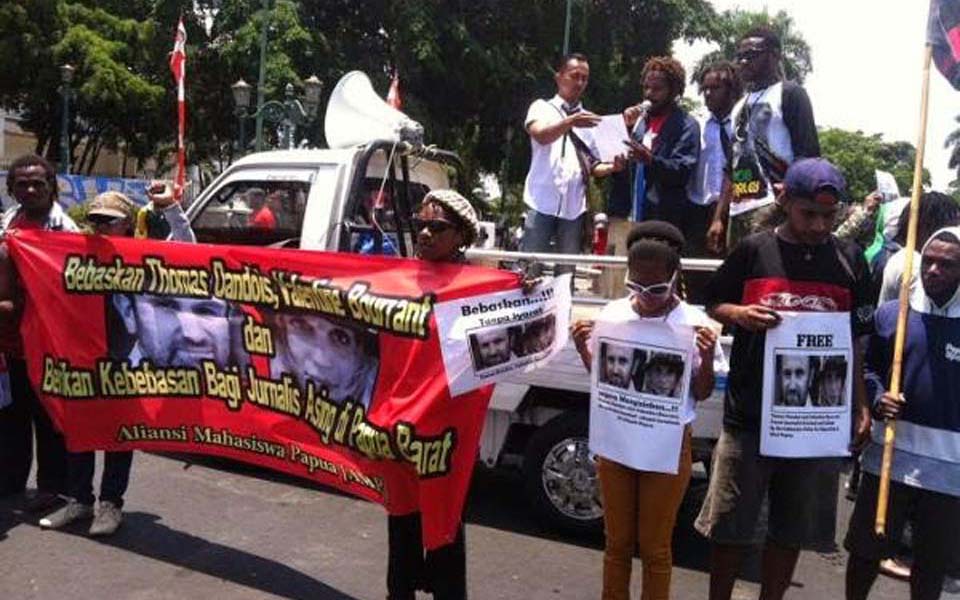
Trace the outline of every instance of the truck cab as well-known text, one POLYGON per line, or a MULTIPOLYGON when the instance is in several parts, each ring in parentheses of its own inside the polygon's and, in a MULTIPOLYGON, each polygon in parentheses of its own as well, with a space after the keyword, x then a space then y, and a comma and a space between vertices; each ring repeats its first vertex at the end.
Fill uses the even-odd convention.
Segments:
MULTIPOLYGON (((322 251, 371 253, 413 256, 416 236, 410 220, 426 193, 434 189, 459 187, 460 160, 453 153, 402 140, 395 136, 329 149, 290 150, 255 153, 235 161, 199 195, 186 211, 199 242, 298 248, 322 251)), ((571 341, 546 367, 496 385, 483 429, 479 459, 485 466, 518 469, 523 475, 525 493, 537 517, 553 527, 576 531, 598 531, 602 525, 602 509, 594 459, 588 449, 589 378, 571 341)), ((695 459, 708 463, 712 443, 719 435, 723 376, 718 374, 719 386, 712 398, 700 404, 694 431, 695 459)), ((606 299, 575 297, 573 319, 593 317, 606 299)), ((330 138, 332 108, 328 106, 327 129, 330 138)), ((592 257, 584 256, 583 265, 589 267, 592 257)), ((488 265, 497 261, 481 256, 488 265)), ((351 112, 341 107, 337 113, 351 112)))

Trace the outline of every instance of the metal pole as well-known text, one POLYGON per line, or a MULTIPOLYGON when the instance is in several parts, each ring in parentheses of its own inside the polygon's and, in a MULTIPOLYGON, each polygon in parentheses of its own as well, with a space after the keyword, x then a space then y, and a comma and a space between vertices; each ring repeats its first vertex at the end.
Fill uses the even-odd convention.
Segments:
POLYGON ((244 114, 239 114, 239 138, 238 155, 242 157, 245 153, 245 121, 247 117, 244 110, 244 114))
POLYGON ((567 55, 569 52, 569 44, 571 21, 572 0, 567 0, 566 5, 566 12, 564 33, 563 46, 563 55, 567 55))
POLYGON ((69 104, 70 88, 68 82, 62 82, 62 89, 63 103, 61 133, 61 170, 63 174, 70 174, 70 153, 69 130, 69 104))
POLYGON ((259 71, 257 88, 256 121, 256 131, 255 148, 258 152, 262 150, 263 140, 263 120, 262 109, 265 99, 265 82, 266 54, 268 34, 268 30, 270 19, 270 0, 262 0, 263 14, 263 24, 260 39, 259 71))

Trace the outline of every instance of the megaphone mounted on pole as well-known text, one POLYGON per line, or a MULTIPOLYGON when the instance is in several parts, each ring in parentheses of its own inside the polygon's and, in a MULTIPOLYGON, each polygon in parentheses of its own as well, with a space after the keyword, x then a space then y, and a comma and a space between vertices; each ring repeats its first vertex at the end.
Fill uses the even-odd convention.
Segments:
POLYGON ((343 76, 338 82, 329 99, 324 123, 325 135, 328 146, 335 149, 349 148, 376 140, 384 140, 408 143, 416 147, 423 146, 423 127, 403 113, 388 105, 375 91, 368 77, 362 71, 351 71, 343 76))

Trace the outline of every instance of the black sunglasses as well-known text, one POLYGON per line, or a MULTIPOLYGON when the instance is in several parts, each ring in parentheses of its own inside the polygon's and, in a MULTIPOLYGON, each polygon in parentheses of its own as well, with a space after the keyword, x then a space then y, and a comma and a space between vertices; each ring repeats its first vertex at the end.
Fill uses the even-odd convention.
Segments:
POLYGON ((740 51, 735 54, 736 61, 742 61, 749 62, 754 60, 766 53, 768 49, 750 49, 748 50, 740 51))
POLYGON ((102 226, 114 225, 114 224, 118 223, 124 219, 124 217, 111 216, 107 215, 88 215, 87 218, 92 224, 102 226))
POLYGON ((435 219, 425 220, 416 218, 411 221, 416 232, 422 231, 423 229, 427 229, 432 234, 439 234, 455 226, 453 223, 439 219, 435 219))

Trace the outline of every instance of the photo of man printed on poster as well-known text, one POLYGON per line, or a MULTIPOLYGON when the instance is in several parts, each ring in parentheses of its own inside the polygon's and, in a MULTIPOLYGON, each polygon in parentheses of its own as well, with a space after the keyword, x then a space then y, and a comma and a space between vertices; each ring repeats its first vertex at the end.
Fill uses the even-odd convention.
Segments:
POLYGON ((847 369, 848 365, 846 357, 838 355, 819 356, 819 364, 814 385, 813 402, 816 407, 834 407, 845 406, 847 369))
POLYGON ((778 353, 776 357, 774 406, 797 407, 811 406, 811 387, 815 380, 815 373, 818 360, 816 356, 799 353, 778 353))
POLYGON ((683 376, 685 368, 684 359, 680 354, 668 352, 651 352, 645 362, 639 366, 637 371, 638 379, 642 379, 642 383, 635 386, 643 393, 665 398, 679 399, 683 389, 683 376))
POLYGON ((275 355, 270 362, 270 374, 273 379, 279 379, 285 373, 293 375, 301 389, 306 389, 307 381, 312 381, 315 387, 327 389, 329 401, 340 404, 350 401, 361 404, 369 410, 379 368, 379 341, 376 333, 350 321, 314 314, 296 312, 292 313, 268 313, 263 316, 273 335, 275 355))
POLYGON ((599 382, 605 384, 624 389, 630 388, 638 362, 641 362, 640 353, 631 346, 602 342, 600 346, 600 363, 599 382))
POLYGON ((548 350, 552 345, 556 336, 556 319, 554 314, 549 314, 524 324, 517 340, 515 351, 518 356, 534 355, 548 350))
POLYGON ((475 372, 479 372, 509 362, 514 356, 513 348, 522 331, 522 327, 518 325, 491 328, 477 331, 468 335, 472 360, 475 372))
POLYGON ((117 360, 128 360, 132 367, 146 361, 159 368, 187 367, 199 369, 202 360, 213 360, 220 369, 230 365, 243 366, 246 354, 242 348, 240 313, 231 304, 216 298, 187 298, 172 296, 144 294, 112 294, 105 298, 108 351, 110 357, 117 360))

